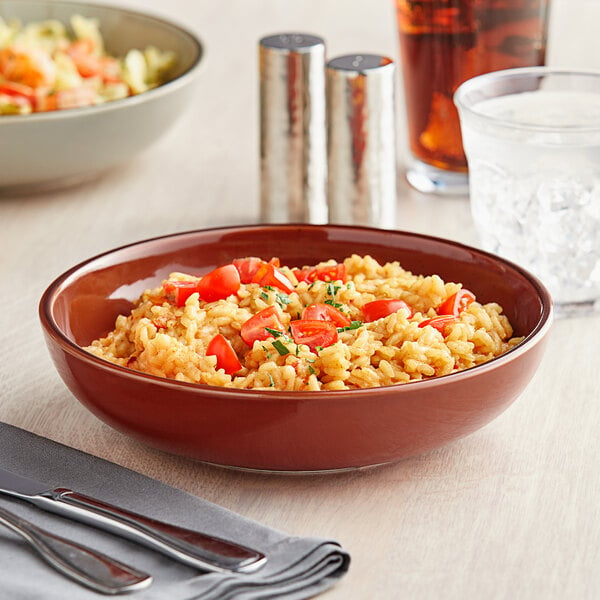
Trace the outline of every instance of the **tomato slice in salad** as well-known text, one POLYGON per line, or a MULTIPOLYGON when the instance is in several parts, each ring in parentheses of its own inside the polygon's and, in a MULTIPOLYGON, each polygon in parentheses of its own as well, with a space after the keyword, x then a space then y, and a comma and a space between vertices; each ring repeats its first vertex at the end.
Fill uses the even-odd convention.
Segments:
POLYGON ((224 299, 238 291, 240 287, 240 278, 237 268, 232 264, 228 264, 217 268, 205 275, 197 284, 197 289, 202 299, 208 302, 212 302, 220 299, 224 299))
POLYGON ((240 370, 242 366, 233 348, 228 340, 221 334, 217 334, 212 338, 207 347, 206 352, 207 355, 214 355, 217 359, 217 369, 223 369, 226 373, 230 375, 240 370))
POLYGON ((336 281, 345 281, 346 277, 346 272, 345 265, 341 263, 337 263, 332 265, 326 265, 311 267, 305 267, 301 269, 293 269, 293 272, 299 282, 305 282, 310 283, 319 280, 327 282, 336 281))
POLYGON ((371 322, 385 317, 396 312, 401 309, 404 309, 408 311, 408 317, 412 316, 412 310, 406 302, 400 299, 379 299, 367 303, 363 306, 362 310, 365 322, 371 322))
POLYGON ((475 295, 467 289, 463 288, 457 292, 448 297, 437 309, 438 314, 443 315, 452 315, 457 316, 467 308, 470 304, 476 300, 475 295))
POLYGON ((293 340, 297 344, 305 344, 314 352, 320 347, 325 348, 337 342, 338 338, 337 326, 331 321, 326 321, 310 319, 301 319, 299 320, 291 321, 290 326, 293 340))
POLYGON ((99 56, 94 53, 95 49, 95 45, 91 39, 86 38, 71 42, 65 50, 73 62, 80 76, 86 78, 92 77, 100 74, 100 63, 99 56))
POLYGON ((302 320, 314 320, 331 321, 338 327, 347 327, 351 325, 351 319, 334 306, 326 303, 314 303, 304 308, 302 314, 302 320))
POLYGON ((426 326, 431 326, 433 327, 442 333, 447 325, 449 325, 458 321, 457 317, 453 315, 440 315, 420 322, 418 326, 422 328, 426 326))
POLYGON ((27 85, 20 83, 8 81, 2 81, 0 84, 0 94, 3 94, 11 96, 17 96, 25 98, 33 105, 35 105, 36 99, 36 95, 34 89, 27 85))
POLYGON ((285 328, 280 319, 279 314, 275 305, 271 305, 252 316, 252 317, 242 324, 240 332, 242 338, 247 345, 252 346, 255 341, 263 341, 274 336, 268 329, 278 331, 285 333, 285 328))
POLYGON ((184 306, 186 301, 193 293, 197 292, 197 281, 181 280, 171 280, 163 282, 163 289, 168 301, 175 304, 178 308, 184 306))

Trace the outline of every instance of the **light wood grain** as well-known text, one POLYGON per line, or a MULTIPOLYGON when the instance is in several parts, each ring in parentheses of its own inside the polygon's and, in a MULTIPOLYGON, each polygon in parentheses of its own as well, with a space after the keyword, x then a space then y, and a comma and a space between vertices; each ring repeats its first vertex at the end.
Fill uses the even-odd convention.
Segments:
MULTIPOLYGON (((556 322, 544 361, 530 386, 512 407, 486 428, 443 449, 382 468, 325 476, 269 476, 218 469, 154 451, 115 432, 87 412, 65 388, 51 364, 38 324, 37 303, 44 289, 56 275, 89 256, 138 239, 195 228, 253 222, 258 220, 258 125, 256 44, 261 35, 295 29, 319 34, 327 39, 329 56, 353 52, 373 52, 398 56, 392 0, 225 0, 122 0, 122 4, 150 10, 185 23, 199 33, 208 47, 196 103, 167 136, 140 157, 86 185, 45 195, 0 198, 1 290, 0 419, 137 470, 291 534, 330 537, 339 541, 352 555, 351 571, 336 587, 322 596, 328 600, 399 599, 567 600, 600 598, 599 549, 600 540, 600 435, 599 317, 556 322)), ((420 195, 400 182, 397 227, 477 244, 466 198, 445 199, 420 195)), ((600 41, 587 24, 600 21, 600 2, 556 0, 550 56, 551 63, 600 68, 600 41)), ((401 151, 405 140, 403 119, 399 113, 398 135, 401 151)))

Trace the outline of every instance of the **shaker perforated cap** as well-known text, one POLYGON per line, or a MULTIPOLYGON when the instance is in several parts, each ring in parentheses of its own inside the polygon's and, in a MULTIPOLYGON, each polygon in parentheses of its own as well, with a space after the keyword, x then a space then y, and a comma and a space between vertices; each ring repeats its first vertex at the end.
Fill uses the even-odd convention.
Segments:
POLYGON ((323 223, 327 221, 326 176, 325 55, 325 44, 323 38, 303 33, 284 33, 261 38, 259 48, 260 74, 260 120, 261 220, 265 222, 298 222, 323 223))
POLYGON ((395 117, 395 64, 389 57, 369 54, 354 54, 334 58, 327 63, 326 72, 327 100, 327 127, 328 181, 327 192, 330 223, 355 224, 389 228, 395 227, 397 192, 395 117))

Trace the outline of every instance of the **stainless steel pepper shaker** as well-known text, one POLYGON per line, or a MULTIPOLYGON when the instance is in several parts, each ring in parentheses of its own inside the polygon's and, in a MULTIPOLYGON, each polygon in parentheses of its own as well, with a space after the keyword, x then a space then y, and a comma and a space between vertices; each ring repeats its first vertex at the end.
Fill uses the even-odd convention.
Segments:
POLYGON ((325 82, 325 45, 322 38, 302 33, 284 33, 261 38, 259 48, 260 78, 260 122, 261 220, 265 222, 296 222, 325 223, 327 218, 326 178, 327 174, 326 149, 325 82))
POLYGON ((328 197, 329 221, 333 223, 362 225, 389 228, 395 227, 397 192, 395 117, 395 66, 392 60, 384 56, 365 54, 355 54, 333 58, 326 65, 328 160, 328 197))

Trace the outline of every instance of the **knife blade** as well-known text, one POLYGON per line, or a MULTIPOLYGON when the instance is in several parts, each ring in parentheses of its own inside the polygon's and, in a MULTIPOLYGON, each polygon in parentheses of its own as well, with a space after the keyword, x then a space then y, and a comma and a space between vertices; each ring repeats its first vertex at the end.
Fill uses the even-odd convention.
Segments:
POLYGON ((187 529, 133 512, 95 498, 89 497, 67 488, 61 487, 54 488, 36 480, 0 468, 0 493, 26 501, 44 510, 96 527, 138 543, 166 555, 175 560, 193 567, 214 572, 230 572, 249 573, 261 568, 268 559, 263 553, 233 542, 201 532, 187 529))

